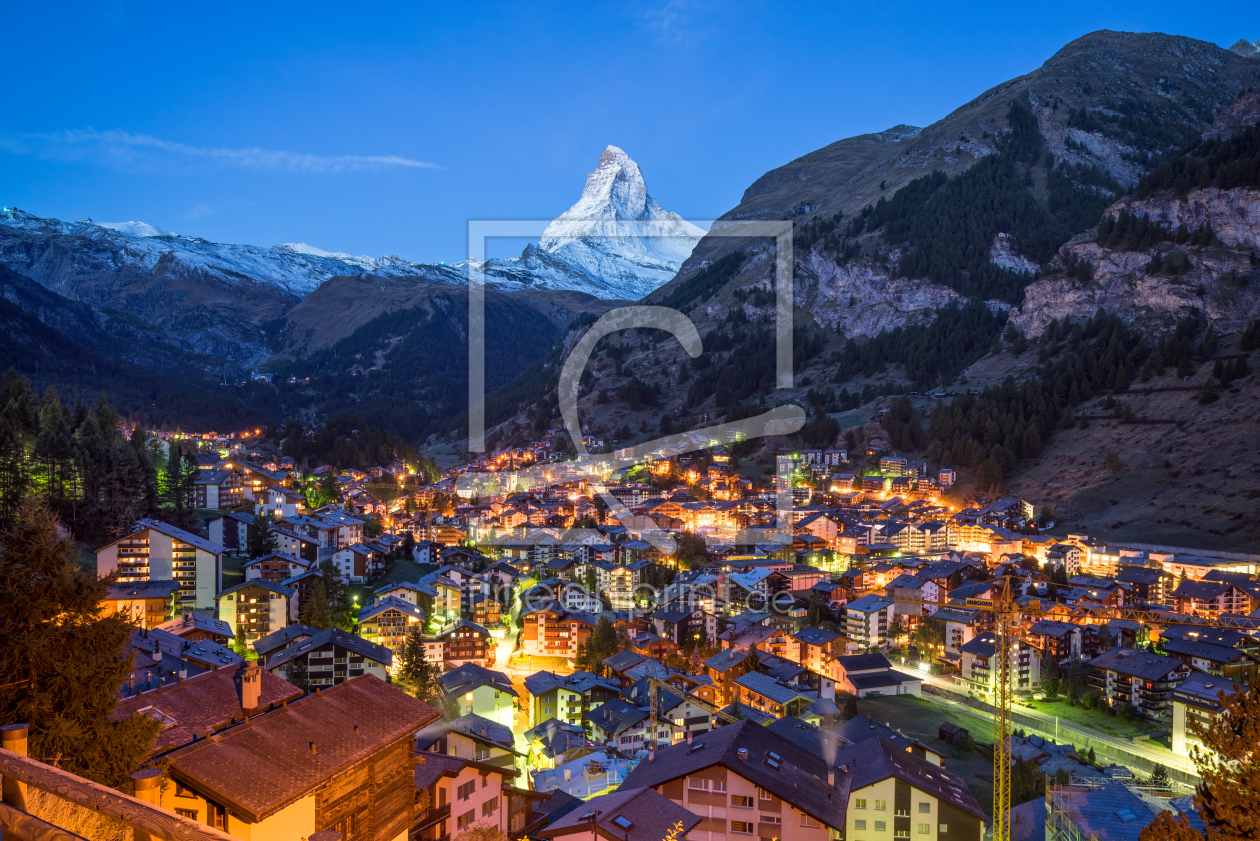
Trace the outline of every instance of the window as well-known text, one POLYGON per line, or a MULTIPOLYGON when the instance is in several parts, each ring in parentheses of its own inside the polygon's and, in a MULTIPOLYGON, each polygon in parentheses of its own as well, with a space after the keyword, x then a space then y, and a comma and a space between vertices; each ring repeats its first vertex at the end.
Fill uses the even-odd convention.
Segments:
POLYGON ((731 800, 731 806, 739 808, 747 808, 751 809, 753 806, 753 798, 749 796, 732 795, 731 800))
POLYGON ((926 823, 918 823, 918 834, 924 835, 925 834, 930 834, 930 824, 926 823))
POLYGON ((759 787, 758 789, 759 799, 769 801, 773 799, 773 797, 768 791, 764 789, 759 787))
POLYGON ((855 820, 854 825, 855 831, 865 831, 867 827, 867 821, 864 819, 855 820))
POLYGON ((940 823, 937 830, 941 833, 948 833, 948 824, 944 823, 940 823))
POLYGON ((894 838, 909 838, 910 834, 909 829, 898 829, 894 831, 894 838))
POLYGON ((765 815, 761 815, 759 819, 760 823, 765 824, 781 824, 782 822, 780 816, 765 815))
POLYGON ((633 826, 633 822, 625 816, 619 816, 614 818, 613 823, 625 830, 627 830, 633 826))
POLYGON ((456 796, 458 800, 466 800, 470 798, 476 787, 475 781, 470 781, 463 784, 458 787, 456 796))
POLYGON ((196 798, 198 795, 192 790, 177 781, 175 787, 175 795, 179 797, 196 798))
POLYGON ((875 821, 874 824, 875 831, 880 832, 886 831, 886 821, 875 821))
POLYGON ((802 812, 800 822, 802 827, 811 827, 815 828, 819 826, 819 823, 810 816, 802 812))
POLYGON ((703 790, 707 791, 709 786, 709 781, 705 779, 695 778, 688 778, 688 788, 695 790, 703 790))
POLYGON ((457 825, 460 830, 472 824, 475 819, 475 810, 470 810, 459 816, 457 820, 457 825))
POLYGON ((482 804, 482 816, 488 816, 493 814, 497 810, 499 803, 499 797, 495 796, 482 804))
POLYGON ((918 812, 922 814, 931 813, 931 802, 920 802, 918 805, 918 812))
POLYGON ((726 782, 719 780, 712 780, 712 791, 722 793, 726 793, 726 782))
POLYGON ((874 808, 881 811, 886 810, 886 800, 876 800, 874 808))
POLYGON ((751 835, 753 832, 753 825, 751 822, 735 821, 731 821, 731 832, 735 834, 742 834, 751 835))
POLYGON ((198 814, 197 810, 191 809, 176 808, 175 810, 176 814, 182 817, 190 819, 194 821, 198 819, 198 814))
POLYGON ((867 800, 863 798, 859 798, 854 800, 854 808, 859 809, 867 809, 867 800))
POLYGON ((909 817, 909 811, 905 809, 895 809, 895 817, 909 817))

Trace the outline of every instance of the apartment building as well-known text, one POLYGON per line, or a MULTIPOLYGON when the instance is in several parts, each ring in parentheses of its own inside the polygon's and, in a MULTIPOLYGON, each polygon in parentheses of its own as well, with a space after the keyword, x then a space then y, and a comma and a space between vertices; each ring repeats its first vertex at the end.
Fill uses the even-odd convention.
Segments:
POLYGON ((396 663, 401 656, 407 636, 413 629, 423 630, 425 617, 422 608, 396 597, 386 596, 359 610, 357 634, 370 642, 389 648, 395 656, 396 663))
POLYGON ((152 629, 172 618, 172 595, 179 590, 175 582, 150 581, 136 584, 122 584, 110 586, 101 602, 100 611, 102 617, 117 614, 124 616, 131 624, 144 629, 152 629))
POLYGON ((295 589, 281 584, 276 584, 261 578, 254 578, 222 591, 217 598, 219 617, 228 624, 234 637, 242 630, 247 641, 251 642, 296 622, 298 618, 298 607, 295 589))
POLYGON ((1244 689, 1241 685, 1219 677, 1199 672, 1191 672, 1187 678, 1178 685, 1171 695, 1171 748, 1173 752, 1186 757, 1190 757, 1193 747, 1203 748, 1201 739, 1195 732, 1195 725, 1206 729, 1211 728, 1224 708, 1224 701, 1244 689))
POLYGON ((394 657, 389 649, 345 632, 338 628, 330 628, 316 633, 308 638, 280 650, 269 657, 266 667, 272 674, 284 677, 289 673, 290 664, 297 660, 304 666, 312 689, 337 685, 362 675, 372 675, 387 681, 394 657))
POLYGON ((845 627, 849 650, 856 651, 885 647, 889 642, 887 633, 892 621, 895 603, 893 599, 872 594, 845 605, 845 627))
POLYGON ((1088 678, 1089 684, 1100 691, 1112 707, 1133 706, 1152 719, 1167 722, 1171 719, 1171 697, 1174 690, 1190 674, 1191 666, 1173 658, 1149 652, 1122 648, 1114 648, 1089 661, 1092 671, 1088 678))
POLYGON ((140 519, 132 533, 96 551, 98 573, 102 576, 117 572, 119 584, 133 584, 157 581, 174 581, 178 588, 178 607, 183 610, 194 609, 213 610, 216 596, 221 589, 223 546, 179 528, 151 519, 140 519))

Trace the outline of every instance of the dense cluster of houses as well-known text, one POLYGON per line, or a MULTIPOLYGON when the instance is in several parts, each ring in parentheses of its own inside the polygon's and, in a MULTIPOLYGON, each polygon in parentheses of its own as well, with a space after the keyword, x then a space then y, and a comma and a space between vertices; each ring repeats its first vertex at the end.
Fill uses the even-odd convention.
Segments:
MULTIPOLYGON (((133 616, 135 665, 124 705, 186 723, 160 750, 172 769, 171 807, 218 828, 278 821, 302 835, 325 827, 372 837, 443 841, 474 824, 491 823, 515 838, 560 838, 607 825, 615 837, 659 841, 663 820, 714 836, 981 839, 985 814, 939 752, 888 727, 843 713, 845 698, 921 694, 926 671, 945 676, 961 695, 991 696, 998 669, 990 601, 1013 597, 1025 617, 1008 651, 1013 690, 1030 697, 1053 675, 1071 677, 1109 706, 1166 723, 1177 754, 1195 746, 1190 723, 1212 721, 1224 698, 1256 679, 1260 609, 1259 559, 1221 558, 1109 546, 1082 534, 1041 535, 1028 502, 1003 498, 957 511, 939 499, 956 476, 889 453, 878 454, 879 472, 845 473, 850 455, 843 449, 780 451, 775 476, 753 481, 733 470, 726 450, 656 454, 641 467, 595 477, 578 462, 545 465, 545 483, 524 481, 549 454, 544 445, 500 452, 384 504, 368 491, 375 480, 408 482, 403 463, 337 474, 343 498, 311 510, 295 487, 293 465, 238 456, 200 458, 197 503, 211 510, 206 538, 152 519, 98 552, 98 569, 119 574, 104 609, 133 616), (354 783, 363 754, 333 744, 353 717, 386 765, 410 753, 407 816, 368 812, 339 816, 324 792, 354 783), (245 787, 245 772, 211 767, 247 754, 260 737, 295 744, 287 763, 318 756, 324 785, 264 798, 245 787), (417 630, 428 662, 438 665, 445 716, 388 686, 417 630), (329 573, 358 589, 352 631, 301 624, 317 582, 329 573), (586 651, 602 621, 621 642, 596 667, 586 651), (473 470, 491 478, 491 492, 468 496, 458 477, 473 470), (250 530, 269 529, 277 550, 250 558, 250 530), (685 534, 705 540, 701 550, 664 539, 685 534), (389 726, 372 723, 392 704, 402 712, 389 726), (290 698, 297 674, 316 694, 290 698), (383 575, 403 559, 416 574, 383 575), (1145 620, 1115 617, 1126 608, 1144 611, 1145 620), (1200 624, 1224 617, 1232 629, 1200 624), (769 525, 762 541, 744 537, 769 525)), ((1049 762, 1077 762, 1050 742, 1019 747, 1049 762)), ((357 794, 363 803, 395 803, 380 790, 357 794)))

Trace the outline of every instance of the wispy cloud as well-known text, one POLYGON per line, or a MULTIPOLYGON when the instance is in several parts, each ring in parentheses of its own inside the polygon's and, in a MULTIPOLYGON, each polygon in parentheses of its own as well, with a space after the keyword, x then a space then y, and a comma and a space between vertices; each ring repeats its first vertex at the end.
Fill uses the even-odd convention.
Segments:
POLYGON ((0 135, 0 148, 15 154, 29 154, 45 158, 65 160, 92 160, 129 169, 146 169, 172 165, 181 166, 224 167, 315 174, 329 174, 397 168, 443 168, 435 164, 394 155, 369 156, 357 155, 321 155, 253 147, 247 148, 201 147, 118 130, 98 131, 89 128, 55 133, 0 135))
POLYGON ((253 202, 246 201, 239 199, 232 199, 227 201, 213 204, 205 203, 199 203, 190 208, 186 214, 187 219, 194 220, 216 214, 222 211, 231 210, 252 206, 253 202))
POLYGON ((642 9, 641 13, 647 30, 653 33, 660 41, 672 45, 686 45, 698 35, 697 18, 705 12, 704 4, 695 0, 660 0, 642 9))

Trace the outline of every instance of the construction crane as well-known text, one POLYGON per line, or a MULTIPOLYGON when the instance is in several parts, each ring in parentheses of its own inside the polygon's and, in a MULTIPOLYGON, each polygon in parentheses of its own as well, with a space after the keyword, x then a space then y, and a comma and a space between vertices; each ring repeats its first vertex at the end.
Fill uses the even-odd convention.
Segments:
MULTIPOLYGON (((1025 617, 1039 619, 1051 616, 1050 609, 1044 607, 1041 600, 1030 600, 1027 605, 1021 605, 1011 595, 1013 590, 1009 582, 1017 577, 1007 575, 995 582, 996 597, 991 599, 967 598, 958 602, 945 602, 894 598, 894 604, 924 607, 946 607, 985 611, 992 614, 994 622, 996 669, 992 703, 994 732, 993 755, 993 812, 992 841, 1010 841, 1010 826, 1009 822, 1011 771, 1011 710, 1013 693, 1011 687, 1011 646, 1025 617)), ((1242 630, 1254 630, 1258 620, 1239 616, 1210 618, 1139 609, 1102 607, 1093 612, 1093 616, 1109 620, 1133 620, 1144 624, 1167 625, 1191 625, 1242 630)))

